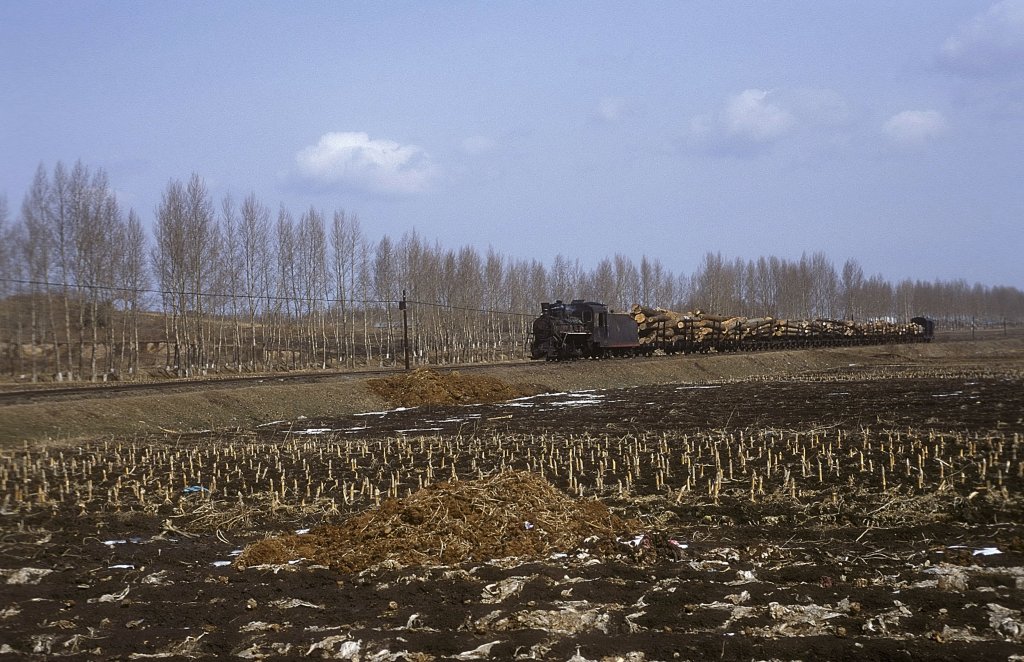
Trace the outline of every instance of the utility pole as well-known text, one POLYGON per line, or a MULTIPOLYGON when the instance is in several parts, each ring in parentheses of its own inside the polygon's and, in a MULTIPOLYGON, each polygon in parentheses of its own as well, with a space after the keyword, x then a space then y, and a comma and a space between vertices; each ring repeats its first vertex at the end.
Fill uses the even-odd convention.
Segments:
POLYGON ((402 299, 399 304, 399 308, 402 312, 403 322, 403 338, 404 358, 405 370, 410 371, 410 358, 408 336, 407 304, 406 297, 406 292, 403 288, 402 299))

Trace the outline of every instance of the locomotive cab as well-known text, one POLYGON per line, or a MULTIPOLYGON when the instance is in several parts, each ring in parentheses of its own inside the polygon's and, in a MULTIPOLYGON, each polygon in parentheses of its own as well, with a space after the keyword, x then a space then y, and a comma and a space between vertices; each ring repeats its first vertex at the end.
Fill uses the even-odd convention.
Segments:
POLYGON ((533 327, 533 339, 531 343, 531 357, 535 359, 561 360, 583 358, 599 358, 609 355, 620 355, 636 353, 639 347, 638 328, 631 316, 611 312, 604 304, 576 299, 567 304, 560 301, 553 303, 541 303, 542 315, 535 320, 533 327))
POLYGON ((931 342, 934 337, 934 330, 935 324, 933 320, 922 316, 911 318, 912 323, 922 327, 921 341, 926 342, 931 342))

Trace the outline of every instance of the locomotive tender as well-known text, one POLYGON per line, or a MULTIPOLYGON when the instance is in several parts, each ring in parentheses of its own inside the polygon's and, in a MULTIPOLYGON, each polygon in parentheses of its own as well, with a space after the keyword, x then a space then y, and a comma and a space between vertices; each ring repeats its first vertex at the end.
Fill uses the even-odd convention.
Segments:
POLYGON ((738 351, 913 342, 930 342, 934 334, 934 321, 923 317, 914 317, 908 325, 882 321, 859 324, 853 322, 820 319, 791 321, 762 318, 755 319, 706 316, 699 313, 682 316, 655 315, 654 321, 639 322, 645 316, 616 313, 603 304, 577 299, 570 302, 541 303, 542 313, 534 322, 530 352, 533 359, 561 360, 649 355, 659 351, 666 354, 738 351))

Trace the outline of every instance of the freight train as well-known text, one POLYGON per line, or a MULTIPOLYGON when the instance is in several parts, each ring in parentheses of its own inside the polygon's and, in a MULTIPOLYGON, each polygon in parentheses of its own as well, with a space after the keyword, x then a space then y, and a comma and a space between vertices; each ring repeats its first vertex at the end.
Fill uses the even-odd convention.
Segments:
POLYGON ((780 320, 768 317, 760 318, 729 317, 706 315, 699 312, 680 314, 661 309, 650 309, 634 306, 631 313, 615 313, 604 304, 579 299, 568 302, 541 303, 542 314, 534 321, 530 352, 532 359, 562 360, 651 355, 659 351, 665 354, 743 351, 932 341, 935 323, 925 317, 915 317, 906 325, 884 320, 862 323, 826 319, 806 320, 780 320))

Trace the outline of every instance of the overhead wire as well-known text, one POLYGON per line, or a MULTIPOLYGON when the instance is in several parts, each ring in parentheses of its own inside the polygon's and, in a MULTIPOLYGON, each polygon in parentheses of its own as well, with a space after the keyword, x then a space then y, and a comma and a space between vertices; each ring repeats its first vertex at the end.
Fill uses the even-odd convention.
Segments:
POLYGON ((63 290, 80 289, 114 292, 124 292, 138 294, 154 294, 163 297, 208 297, 231 298, 265 301, 316 301, 331 304, 390 305, 399 303, 403 300, 408 304, 437 308, 454 311, 501 315, 530 318, 536 316, 528 313, 490 308, 479 308, 405 298, 401 299, 372 299, 336 298, 329 296, 301 297, 291 297, 282 295, 260 294, 256 295, 244 294, 227 294, 179 290, 165 290, 150 288, 138 288, 110 285, 80 284, 0 277, 0 282, 21 285, 52 288, 59 288, 63 290))

